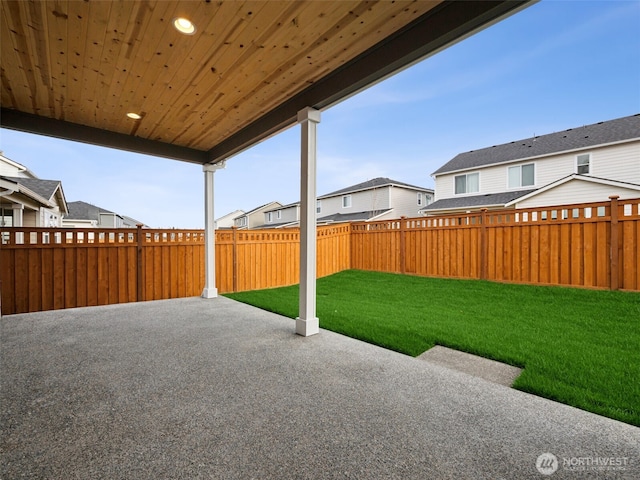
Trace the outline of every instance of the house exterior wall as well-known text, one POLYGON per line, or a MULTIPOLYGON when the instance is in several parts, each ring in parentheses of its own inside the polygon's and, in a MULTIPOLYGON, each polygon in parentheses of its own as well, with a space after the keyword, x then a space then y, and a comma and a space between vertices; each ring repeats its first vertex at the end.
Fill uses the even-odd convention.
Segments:
POLYGON ((399 187, 392 187, 390 190, 391 205, 393 206, 393 211, 385 215, 382 219, 393 218, 399 218, 403 216, 408 217, 416 217, 420 216, 419 209, 424 208, 425 206, 433 201, 433 194, 428 191, 420 191, 399 187), (418 206, 418 193, 422 193, 422 204, 418 206))
POLYGON ((630 199, 640 197, 640 190, 628 189, 598 183, 590 182, 575 179, 543 192, 529 199, 524 200, 515 204, 515 208, 530 208, 544 206, 553 206, 565 204, 584 203, 603 201, 608 201, 610 196, 617 195, 622 199, 630 199))
POLYGON ((277 224, 288 223, 295 222, 299 220, 299 209, 298 205, 294 205, 286 208, 280 208, 264 212, 264 225, 277 224), (268 215, 270 212, 271 214, 272 218, 269 222, 268 215), (278 218, 278 212, 280 212, 280 218, 278 218))
POLYGON ((436 200, 461 196, 454 193, 454 177, 464 173, 480 172, 479 183, 479 192, 464 195, 473 195, 497 193, 542 187, 562 178, 577 172, 577 155, 586 153, 590 153, 590 170, 589 175, 602 178, 640 184, 640 140, 623 144, 599 147, 511 163, 484 167, 463 172, 448 173, 436 176, 435 181, 436 200), (512 166, 528 164, 532 162, 535 166, 535 185, 509 189, 508 184, 508 168, 512 166))
POLYGON ((324 216, 340 213, 344 214, 361 212, 365 211, 382 210, 390 208, 390 201, 389 186, 362 191, 338 195, 321 199, 321 212, 317 215, 324 216), (351 207, 343 208, 342 203, 345 195, 351 195, 351 207))

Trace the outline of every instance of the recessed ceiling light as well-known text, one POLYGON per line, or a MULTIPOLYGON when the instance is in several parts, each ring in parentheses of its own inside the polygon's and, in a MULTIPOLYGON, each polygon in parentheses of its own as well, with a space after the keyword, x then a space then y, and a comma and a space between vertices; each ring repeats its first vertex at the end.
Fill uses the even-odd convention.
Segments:
POLYGON ((173 24, 176 29, 180 32, 187 35, 192 35, 195 33, 196 29, 195 25, 189 20, 183 17, 178 17, 173 20, 173 24))
POLYGON ((131 119, 138 120, 142 118, 142 116, 134 112, 130 112, 125 115, 131 119))

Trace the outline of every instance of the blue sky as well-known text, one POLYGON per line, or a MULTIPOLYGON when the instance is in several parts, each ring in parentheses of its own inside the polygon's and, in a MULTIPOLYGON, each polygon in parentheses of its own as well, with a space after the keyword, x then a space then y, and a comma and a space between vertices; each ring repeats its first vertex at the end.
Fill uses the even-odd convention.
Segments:
MULTIPOLYGON (((431 173, 458 153, 606 120, 640 113, 640 0, 618 1, 544 0, 419 63, 322 113, 322 120, 318 128, 318 195, 381 176, 433 189, 431 173)), ((203 174, 200 166, 0 129, 0 148, 6 156, 29 167, 40 178, 61 180, 68 201, 82 200, 122 214, 126 214, 154 227, 203 228, 203 174)), ((215 217, 237 209, 249 210, 274 199, 286 204, 299 200, 299 127, 294 127, 228 160, 226 168, 215 173, 215 217)))

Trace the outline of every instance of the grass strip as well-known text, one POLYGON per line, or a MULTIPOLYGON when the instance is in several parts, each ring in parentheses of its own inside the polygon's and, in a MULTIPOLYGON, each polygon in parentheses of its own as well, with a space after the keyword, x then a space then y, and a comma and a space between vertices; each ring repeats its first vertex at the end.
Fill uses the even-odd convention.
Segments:
MULTIPOLYGON (((506 284, 483 281, 430 278, 375 272, 349 270, 317 280, 317 311, 321 327, 415 357, 438 344, 524 368, 522 375, 514 382, 514 388, 554 400, 640 427, 640 293, 506 284)), ((229 298, 293 318, 298 315, 298 285, 289 287, 227 294, 229 298)))

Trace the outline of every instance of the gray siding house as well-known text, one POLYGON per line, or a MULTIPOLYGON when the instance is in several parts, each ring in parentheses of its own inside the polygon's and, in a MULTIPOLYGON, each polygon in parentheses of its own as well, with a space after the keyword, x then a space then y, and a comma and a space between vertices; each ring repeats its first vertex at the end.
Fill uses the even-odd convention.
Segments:
POLYGON ((420 210, 427 215, 471 211, 483 208, 522 208, 605 201, 612 195, 617 195, 621 198, 640 198, 640 114, 579 127, 459 154, 432 174, 435 181, 435 202, 420 210))
MULTIPOLYGON (((355 221, 367 221, 396 219, 402 217, 414 217, 419 216, 419 210, 433 201, 434 192, 430 189, 416 186, 386 178, 379 177, 332 192, 318 197, 316 206, 317 224, 325 224, 355 221)), ((265 211, 265 227, 279 228, 298 225, 300 203, 294 203, 265 211)))

